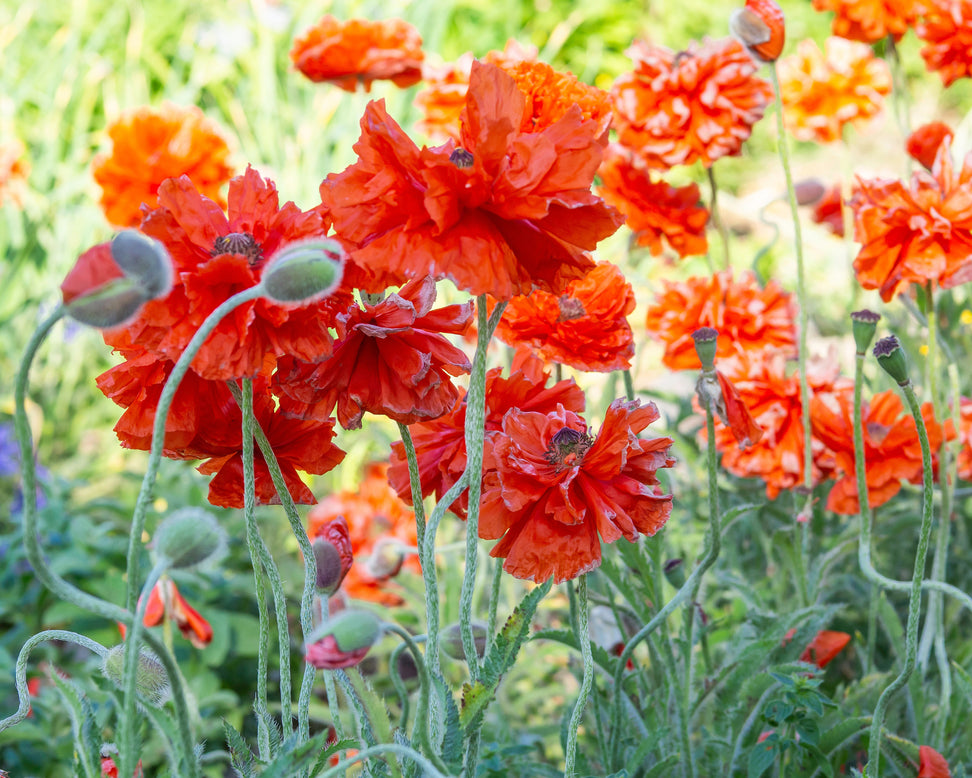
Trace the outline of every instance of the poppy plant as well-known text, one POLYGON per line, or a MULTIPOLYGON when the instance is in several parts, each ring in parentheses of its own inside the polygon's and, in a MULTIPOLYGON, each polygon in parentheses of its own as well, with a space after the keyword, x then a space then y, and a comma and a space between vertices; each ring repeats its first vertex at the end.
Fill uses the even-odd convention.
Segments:
POLYGON ((949 766, 944 756, 930 746, 923 745, 919 747, 919 769, 916 778, 951 778, 951 774, 949 766))
POLYGON ((524 133, 519 129, 530 110, 527 100, 512 77, 496 66, 474 62, 462 122, 461 144, 420 150, 386 112, 383 103, 370 103, 361 122, 362 135, 355 147, 360 160, 340 174, 330 175, 321 185, 321 197, 333 220, 337 235, 351 247, 351 260, 374 273, 365 290, 382 292, 387 285, 426 275, 450 280, 473 295, 488 293, 503 301, 537 287, 559 295, 570 280, 581 276, 595 264, 588 252, 620 226, 621 216, 589 191, 606 143, 606 132, 598 121, 584 118, 582 108, 573 104, 559 120, 539 132, 524 133))
POLYGON ((923 0, 925 8, 922 20, 916 28, 916 35, 927 44, 920 52, 929 70, 938 73, 946 87, 958 79, 972 75, 972 0, 923 0))
POLYGON ((184 638, 188 639, 196 648, 204 648, 212 641, 213 631, 211 626, 183 597, 172 580, 168 578, 162 578, 151 591, 146 607, 143 622, 148 627, 157 626, 167 619, 171 621, 178 627, 184 638))
POLYGON ((159 188, 165 179, 188 175, 199 193, 223 207, 225 203, 219 192, 234 174, 229 162, 230 150, 219 129, 196 107, 184 108, 165 102, 160 108, 144 107, 112 123, 107 130, 113 146, 110 154, 97 155, 93 164, 94 179, 102 189, 101 205, 109 222, 120 227, 138 227, 143 215, 141 207, 157 208, 159 188))
POLYGON ((891 35, 897 42, 910 27, 914 26, 923 10, 926 0, 813 0, 813 8, 818 11, 833 11, 832 31, 835 36, 868 44, 875 43, 891 35))
POLYGON ((601 562, 601 542, 612 543, 623 537, 633 542, 641 535, 653 535, 667 522, 672 506, 672 495, 662 492, 655 471, 675 464, 669 453, 672 440, 665 437, 643 440, 636 436, 660 416, 653 403, 613 401, 596 437, 590 434, 582 417, 561 407, 547 414, 510 409, 504 417, 501 432, 487 439, 484 457, 484 478, 479 530, 482 539, 500 539, 490 554, 505 559, 502 568, 515 577, 540 582, 553 578, 557 584, 597 568, 601 562))

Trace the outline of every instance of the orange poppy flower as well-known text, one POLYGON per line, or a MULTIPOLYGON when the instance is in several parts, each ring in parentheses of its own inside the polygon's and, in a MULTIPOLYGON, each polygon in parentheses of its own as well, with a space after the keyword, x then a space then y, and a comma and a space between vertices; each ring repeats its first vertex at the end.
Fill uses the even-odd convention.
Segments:
POLYGON ((634 71, 616 79, 612 91, 614 102, 614 124, 620 144, 637 151, 650 166, 662 169, 699 160, 707 167, 720 157, 738 155, 753 126, 762 116, 773 95, 769 82, 754 75, 758 67, 739 41, 727 39, 691 44, 687 50, 677 53, 639 40, 626 52, 634 61, 634 71))
MULTIPOLYGON (((485 388, 485 429, 487 438, 501 430, 504 415, 511 409, 543 413, 555 411, 560 406, 577 413, 584 412, 585 395, 572 379, 561 381, 547 388, 550 372, 544 372, 541 360, 529 354, 514 360, 513 371, 509 377, 503 377, 501 368, 494 368, 487 372, 485 388)), ((439 500, 462 476, 467 463, 464 434, 466 401, 464 397, 450 413, 435 420, 411 425, 410 431, 416 451, 423 498, 433 494, 439 500)), ((412 500, 406 456, 402 442, 394 442, 392 448, 389 481, 400 497, 409 504, 412 500)), ((468 502, 466 492, 449 509, 464 519, 468 502)))
POLYGON ((109 126, 108 133, 112 143, 112 153, 98 155, 93 162, 93 175, 102 190, 101 205, 109 222, 120 227, 137 227, 142 219, 142 204, 154 209, 158 204, 158 190, 164 180, 185 175, 189 177, 198 192, 223 207, 226 203, 220 195, 220 188, 233 176, 233 169, 228 163, 229 149, 218 127, 196 107, 182 108, 166 102, 160 109, 144 107, 118 120, 109 126))
POLYGON ((487 440, 484 456, 484 478, 479 533, 482 539, 499 539, 490 556, 505 558, 503 569, 518 578, 543 582, 551 577, 558 584, 599 567, 601 560, 601 542, 612 543, 622 537, 634 542, 641 535, 653 535, 667 522, 672 506, 672 495, 663 493, 656 476, 657 469, 672 466, 675 460, 669 456, 670 438, 639 439, 637 435, 660 416, 655 405, 617 400, 611 404, 597 437, 591 435, 582 417, 561 407, 547 414, 511 409, 504 417, 501 431, 487 440))
POLYGON ((460 394, 450 378, 470 372, 471 365, 465 353, 450 343, 442 333, 464 334, 473 316, 473 302, 431 310, 436 298, 435 282, 429 277, 414 280, 375 305, 354 306, 337 318, 338 341, 331 356, 319 362, 308 363, 284 357, 274 378, 275 389, 281 397, 282 408, 289 414, 302 418, 327 419, 337 405, 338 420, 345 429, 359 429, 364 412, 386 416, 404 424, 435 418, 451 410, 460 394))
POLYGON ((528 347, 547 360, 561 363, 580 370, 604 372, 629 368, 634 352, 633 336, 627 317, 636 307, 632 288, 618 268, 610 263, 602 261, 583 278, 569 283, 565 293, 559 297, 542 291, 512 299, 504 312, 496 331, 497 337, 508 345, 528 347))
POLYGON ((541 132, 562 119, 575 105, 580 108, 583 120, 596 122, 602 132, 607 130, 611 119, 612 104, 610 95, 603 90, 580 81, 571 73, 558 71, 542 61, 507 61, 500 65, 505 72, 512 76, 518 88, 527 98, 527 105, 519 128, 522 133, 541 132))
POLYGON ((954 136, 953 130, 945 123, 938 121, 933 121, 918 128, 910 134, 906 142, 906 149, 909 155, 929 170, 933 168, 935 159, 943 141, 947 138, 950 143, 954 136))
POLYGON ((739 391, 730 379, 722 371, 715 370, 716 378, 721 391, 722 401, 719 406, 720 412, 719 417, 729 430, 741 448, 745 449, 759 442, 763 434, 763 430, 755 420, 739 391))
POLYGON ((835 15, 832 24, 833 35, 843 38, 870 44, 890 36, 899 41, 908 28, 914 26, 923 10, 924 0, 813 0, 813 8, 818 11, 833 11, 835 15))
POLYGON ((23 206, 23 198, 30 166, 23 156, 25 151, 23 143, 18 140, 0 142, 0 208, 7 202, 19 208, 23 206))
POLYGON ((647 311, 646 332, 666 346, 662 362, 674 370, 701 369, 691 334, 702 327, 713 327, 719 331, 717 359, 728 358, 738 351, 756 351, 767 348, 779 348, 788 356, 796 356, 796 311, 792 296, 773 280, 761 289, 752 273, 745 273, 739 281, 733 281, 732 271, 726 270, 709 277, 693 277, 684 282, 663 282, 664 287, 653 306, 647 311))
POLYGON ((176 625, 184 637, 190 641, 195 648, 204 648, 212 641, 213 631, 211 626, 183 597, 172 580, 168 578, 162 578, 151 591, 142 623, 149 627, 156 626, 162 623, 164 619, 169 619, 176 625))
POLYGON ((957 459, 957 475, 965 481, 972 481, 972 399, 963 396, 960 400, 959 429, 958 434, 961 445, 957 459))
MULTIPOLYGON (((328 224, 320 209, 302 212, 292 202, 280 206, 275 185, 250 168, 230 183, 228 213, 199 192, 187 177, 166 180, 159 190, 159 207, 145 215, 140 230, 165 245, 174 264, 176 283, 167 298, 146 302, 136 319, 125 327, 105 332, 105 343, 122 349, 135 344, 171 361, 177 360, 205 317, 232 295, 257 284, 269 258, 282 247, 302 239, 326 235, 328 224)), ((331 353, 332 339, 330 332, 336 314, 345 310, 353 299, 346 285, 326 299, 299 306, 279 304, 264 298, 243 304, 218 325, 192 362, 192 369, 201 377, 215 381, 270 373, 277 357, 287 354, 310 362, 331 353)))
MULTIPOLYGON (((840 238, 844 236, 844 219, 842 205, 842 188, 840 184, 835 184, 826 190, 825 194, 815 203, 811 213, 811 218, 815 223, 823 225, 840 238)), ((856 186, 851 191, 856 194, 860 187, 856 186)))
POLYGON ((951 774, 949 766, 946 759, 938 752, 930 746, 923 745, 919 747, 919 770, 916 778, 951 778, 951 774))
POLYGON ((360 160, 342 173, 330 175, 321 185, 321 197, 333 220, 337 234, 352 247, 351 260, 375 273, 368 291, 381 291, 390 283, 427 275, 451 279, 458 287, 475 295, 489 293, 502 300, 531 292, 534 286, 559 295, 571 279, 583 276, 594 264, 588 252, 620 226, 621 216, 589 191, 606 143, 606 134, 597 121, 583 119, 581 107, 571 107, 563 118, 544 130, 527 134, 518 131, 528 111, 527 100, 512 78, 498 67, 476 62, 472 68, 462 130, 462 145, 420 150, 387 114, 382 103, 370 103, 362 121, 362 135, 355 147, 360 160))
POLYGON ((872 117, 879 112, 892 85, 890 70, 885 62, 875 57, 868 45, 836 37, 826 39, 823 53, 814 41, 809 39, 799 42, 797 53, 778 62, 781 96, 784 107, 784 120, 788 129, 800 140, 827 143, 839 140, 847 123, 859 123, 872 117))
POLYGON ((827 630, 823 630, 818 633, 800 656, 800 661, 811 662, 824 669, 846 646, 851 641, 851 636, 843 632, 827 630))
POLYGON ((354 92, 360 83, 369 92, 374 80, 390 80, 398 87, 410 87, 422 79, 421 67, 424 56, 421 36, 413 26, 397 18, 373 22, 359 19, 342 22, 327 14, 320 22, 296 39, 290 52, 290 58, 299 71, 313 82, 329 82, 346 91, 354 92))
POLYGON ((775 0, 746 0, 744 7, 733 12, 730 18, 730 28, 733 34, 758 61, 773 62, 780 56, 785 43, 785 22, 782 10, 775 0))
POLYGON ((638 158, 616 143, 608 147, 598 173, 602 183, 597 192, 608 204, 618 209, 626 218, 625 224, 634 234, 638 245, 648 247, 653 256, 663 254, 665 242, 681 257, 706 254, 708 248, 706 230, 709 218, 708 210, 699 204, 700 194, 698 185, 694 183, 681 187, 674 187, 661 180, 654 181, 650 172, 638 164, 638 158))
POLYGON ((925 10, 922 20, 916 28, 916 35, 928 44, 920 52, 929 70, 938 73, 946 88, 958 79, 972 75, 972 58, 969 53, 972 49, 972 0, 924 0, 925 10))
MULTIPOLYGON (((341 491, 330 494, 311 509, 308 515, 308 535, 312 538, 317 536, 332 522, 340 517, 345 518, 349 530, 351 547, 356 564, 352 565, 342 583, 341 590, 351 598, 368 600, 390 606, 401 604, 403 600, 391 579, 398 573, 398 568, 391 571, 370 563, 370 557, 377 551, 381 552, 381 544, 392 542, 399 549, 414 549, 417 543, 414 513, 396 494, 388 482, 388 465, 384 463, 373 463, 366 466, 364 478, 357 491, 341 491)), ((404 566, 415 573, 421 570, 417 556, 409 550, 405 555, 404 566)))
MULTIPOLYGON (((865 402, 862 408, 868 499, 871 509, 885 504, 899 492, 903 481, 919 484, 922 479, 922 457, 916 428, 911 415, 905 412, 899 397, 892 389, 872 396, 870 403, 865 402)), ((830 404, 819 397, 814 397, 811 406, 813 434, 834 452, 838 480, 830 491, 826 507, 837 514, 852 515, 859 513, 853 438, 853 398, 849 392, 832 395, 830 404)), ((926 402, 922 407, 922 415, 926 425, 931 448, 934 453, 940 448, 943 437, 942 427, 935 421, 931 404, 926 402)), ((949 428, 949 437, 954 437, 954 432, 949 428)))
POLYGON ((972 199, 972 157, 968 157, 959 173, 954 170, 950 152, 950 143, 946 137, 941 143, 931 170, 915 172, 908 187, 902 181, 887 179, 859 180, 859 189, 851 203, 855 216, 855 238, 863 246, 853 263, 860 285, 866 289, 879 289, 883 300, 888 302, 909 283, 935 282, 943 288, 951 288, 972 279, 972 199))

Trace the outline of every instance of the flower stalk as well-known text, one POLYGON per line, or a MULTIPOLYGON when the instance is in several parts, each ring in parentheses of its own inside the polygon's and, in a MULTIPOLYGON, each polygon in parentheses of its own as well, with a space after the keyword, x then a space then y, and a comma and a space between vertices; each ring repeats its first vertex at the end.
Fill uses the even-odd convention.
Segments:
POLYGON ((589 630, 589 607, 587 574, 582 574, 577 581, 578 616, 577 621, 577 637, 583 660, 583 673, 581 687, 568 725, 565 761, 565 778, 573 778, 577 775, 576 758, 578 730, 592 686, 594 667, 589 630))

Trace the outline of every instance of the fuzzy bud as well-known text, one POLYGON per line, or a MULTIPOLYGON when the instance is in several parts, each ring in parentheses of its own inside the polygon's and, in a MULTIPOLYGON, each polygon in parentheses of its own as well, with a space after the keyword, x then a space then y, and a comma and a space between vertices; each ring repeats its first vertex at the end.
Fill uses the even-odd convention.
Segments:
POLYGON ((353 564, 353 552, 347 522, 342 515, 326 524, 318 531, 312 543, 316 564, 316 587, 321 595, 330 595, 337 591, 353 564))
POLYGON ((378 617, 369 611, 349 609, 338 613, 311 633, 305 646, 305 661, 319 669, 339 669, 353 666, 361 662, 370 649, 382 635, 381 623, 378 617))
POLYGON ((276 302, 286 304, 304 304, 328 296, 337 288, 343 278, 343 267, 346 255, 340 243, 331 239, 313 239, 290 244, 278 251, 269 261, 262 275, 262 284, 268 298, 276 302))
POLYGON ((874 336, 876 332, 877 324, 881 318, 879 314, 866 309, 850 313, 852 320, 852 329, 858 356, 864 356, 873 340, 874 336))
MULTIPOLYGON (((461 626, 457 623, 447 627, 440 633, 439 644, 442 652, 451 658, 458 661, 465 661, 466 657, 462 640, 461 626)), ((481 660, 484 655, 487 639, 487 627, 482 622, 474 621, 471 625, 476 652, 481 660)))
POLYGON ((685 582, 686 578, 685 571, 685 566, 681 558, 670 559, 665 565, 663 569, 665 577, 671 585, 677 589, 681 587, 685 582))
POLYGON ((125 276, 137 283, 148 299, 155 299, 164 297, 171 291, 173 279, 173 270, 171 258, 163 244, 133 229, 121 231, 111 242, 110 247, 112 257, 125 276))
POLYGON ((225 532, 210 513, 201 509, 189 507, 175 511, 163 520, 156 529, 153 542, 154 551, 161 558, 168 560, 168 567, 178 569, 190 569, 208 562, 214 562, 223 556, 226 550, 226 539, 225 532))
POLYGON ((785 25, 782 10, 774 0, 746 0, 745 7, 733 12, 729 24, 732 35, 743 44, 758 61, 771 62, 776 60, 781 54, 785 41, 785 25))
POLYGON ((883 369, 901 386, 906 386, 911 382, 908 374, 907 359, 898 339, 892 335, 878 341, 873 350, 874 355, 883 369))
POLYGON ((124 325, 133 319, 147 299, 142 288, 137 282, 126 277, 114 279, 87 293, 74 298, 66 306, 66 313, 80 323, 100 329, 108 329, 124 325))
POLYGON ((820 201, 826 193, 826 188, 817 178, 808 178, 796 183, 794 188, 798 205, 802 206, 813 205, 820 201))
MULTIPOLYGON (((136 672, 136 689, 143 701, 155 707, 161 707, 169 698, 171 689, 167 675, 161 662, 155 655, 144 649, 140 649, 138 657, 138 666, 136 672)), ((112 648, 104 658, 102 669, 104 675, 120 690, 124 690, 125 643, 112 648)))
POLYGON ((400 542, 390 538, 380 538, 375 544, 371 553, 364 561, 364 571, 370 577, 376 580, 383 581, 395 576, 399 573, 404 562, 405 556, 400 542))
POLYGON ((707 372, 713 370, 717 349, 718 331, 710 327, 701 327, 691 334, 695 344, 695 349, 702 365, 702 369, 707 372))

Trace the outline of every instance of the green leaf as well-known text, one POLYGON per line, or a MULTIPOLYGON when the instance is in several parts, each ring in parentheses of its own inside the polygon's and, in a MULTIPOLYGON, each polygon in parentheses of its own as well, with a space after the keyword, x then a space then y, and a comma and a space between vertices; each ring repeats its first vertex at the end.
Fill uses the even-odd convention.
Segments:
POLYGON ((359 747, 360 743, 356 740, 351 738, 345 738, 327 746, 320 754, 309 775, 314 776, 329 768, 329 760, 341 752, 350 749, 359 747))
POLYGON ((829 754, 853 737, 869 728, 871 721, 870 717, 861 716, 844 720, 825 732, 821 737, 818 746, 824 753, 829 754))
POLYGON ((223 719, 223 727, 228 750, 231 758, 231 764, 241 778, 251 778, 254 774, 254 755, 246 743, 242 735, 227 720, 223 719))
POLYGON ((774 764, 777 754, 777 741, 772 736, 763 742, 755 744, 750 754, 748 767, 747 778, 760 778, 765 772, 770 767, 774 764))
POLYGON ((818 769, 824 773, 829 778, 833 778, 833 770, 827 757, 821 750, 811 743, 801 741, 800 746, 802 749, 816 757, 817 765, 818 769))
POLYGON ((291 778, 308 766, 314 761, 318 750, 325 746, 329 733, 325 730, 304 743, 300 743, 297 735, 289 737, 282 743, 280 751, 276 758, 261 771, 260 778, 291 778))
POLYGON ((645 774, 645 778, 661 778, 661 776, 667 776, 672 775, 674 771, 670 769, 675 767, 678 762, 678 754, 671 754, 654 766, 645 774))
POLYGON ((65 710, 70 718, 75 746, 75 757, 87 778, 97 778, 101 772, 95 761, 99 757, 100 745, 95 742, 92 731, 97 729, 90 704, 80 690, 70 681, 61 677, 56 671, 52 670, 47 674, 65 705, 65 710))
POLYGON ((459 710, 451 693, 441 677, 436 676, 433 681, 440 694, 440 698, 445 704, 445 730, 442 743, 442 756, 447 765, 454 768, 458 772, 461 767, 464 753, 463 749, 464 733, 460 724, 460 717, 459 710))

